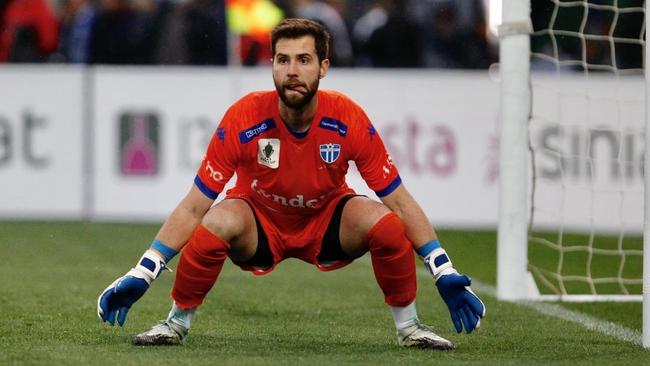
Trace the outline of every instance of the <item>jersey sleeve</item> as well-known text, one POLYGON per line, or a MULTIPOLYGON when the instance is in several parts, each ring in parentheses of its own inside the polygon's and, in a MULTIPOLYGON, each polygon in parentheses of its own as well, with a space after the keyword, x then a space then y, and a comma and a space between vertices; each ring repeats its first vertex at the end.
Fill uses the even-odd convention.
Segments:
POLYGON ((240 153, 240 145, 237 139, 236 129, 234 123, 237 120, 232 107, 226 113, 212 137, 207 149, 200 167, 194 180, 195 185, 209 198, 215 200, 226 184, 232 177, 238 164, 240 153))
POLYGON ((383 197, 394 191, 402 183, 397 169, 381 138, 369 119, 363 111, 359 111, 357 119, 359 121, 352 137, 353 159, 362 177, 371 189, 376 193, 378 197, 383 197))

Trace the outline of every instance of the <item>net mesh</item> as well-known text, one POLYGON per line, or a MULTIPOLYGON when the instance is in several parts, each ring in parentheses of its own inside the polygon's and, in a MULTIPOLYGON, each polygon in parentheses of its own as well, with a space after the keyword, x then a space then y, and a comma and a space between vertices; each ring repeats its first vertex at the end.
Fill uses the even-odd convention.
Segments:
POLYGON ((640 294, 642 282, 643 165, 645 111, 645 85, 643 77, 645 31, 644 0, 600 0, 580 1, 536 0, 532 2, 531 67, 532 103, 529 142, 532 164, 531 220, 529 226, 529 268, 542 292, 560 295, 581 294, 640 294))

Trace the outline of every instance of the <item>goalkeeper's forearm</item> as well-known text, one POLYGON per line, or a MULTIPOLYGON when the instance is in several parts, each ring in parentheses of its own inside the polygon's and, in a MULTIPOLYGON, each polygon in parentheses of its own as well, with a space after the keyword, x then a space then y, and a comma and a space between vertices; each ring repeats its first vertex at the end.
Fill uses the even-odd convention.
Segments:
POLYGON ((162 226, 150 248, 146 250, 136 265, 124 275, 120 277, 108 286, 100 295, 97 301, 97 314, 104 321, 114 326, 116 320, 119 325, 124 325, 128 311, 131 307, 146 291, 150 285, 162 272, 170 261, 186 244, 195 228, 199 225, 203 217, 214 201, 207 197, 194 185, 187 196, 183 199, 162 226))
POLYGON ((133 304, 142 297, 154 280, 166 269, 167 265, 186 243, 194 229, 201 220, 196 210, 188 210, 187 206, 180 204, 166 221, 150 248, 146 250, 135 266, 124 275, 115 280, 101 293, 97 301, 97 314, 101 320, 113 325, 117 322, 120 326, 124 324, 128 312, 133 304))
MULTIPOLYGON (((194 230, 201 222, 205 214, 212 204, 213 201, 209 199, 193 185, 192 189, 173 211, 164 223, 157 234, 154 243, 157 241, 178 252, 185 246, 194 230)), ((163 255, 166 253, 159 253, 163 255)))
POLYGON ((399 216, 404 226, 406 234, 413 246, 415 251, 421 246, 437 238, 435 231, 424 212, 420 206, 402 184, 390 194, 381 198, 382 202, 387 206, 395 213, 399 216))

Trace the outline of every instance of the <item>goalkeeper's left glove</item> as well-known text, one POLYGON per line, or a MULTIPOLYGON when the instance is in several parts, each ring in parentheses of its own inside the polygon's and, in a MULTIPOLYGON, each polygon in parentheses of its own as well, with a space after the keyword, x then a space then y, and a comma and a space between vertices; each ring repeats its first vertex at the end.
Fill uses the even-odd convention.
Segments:
POLYGON ((424 256, 424 262, 426 267, 434 277, 436 285, 441 296, 450 311, 451 318, 457 332, 460 333, 464 327, 468 334, 480 326, 480 319, 485 316, 486 308, 482 302, 469 286, 471 285, 471 280, 468 276, 459 274, 453 267, 451 262, 445 250, 439 246, 424 256))
POLYGON ((100 318, 111 325, 115 324, 116 318, 119 325, 121 326, 125 323, 126 317, 130 308, 146 291, 153 280, 157 278, 166 267, 165 261, 158 255, 151 250, 147 250, 138 262, 136 266, 108 286, 100 295, 97 302, 97 313, 100 318))

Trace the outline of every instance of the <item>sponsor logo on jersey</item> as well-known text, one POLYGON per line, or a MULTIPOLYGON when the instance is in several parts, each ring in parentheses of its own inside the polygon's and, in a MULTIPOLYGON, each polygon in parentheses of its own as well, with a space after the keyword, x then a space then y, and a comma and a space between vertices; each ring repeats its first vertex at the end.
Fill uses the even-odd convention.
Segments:
POLYGON ((243 144, 247 143, 251 141, 256 137, 269 130, 277 127, 273 119, 269 118, 245 130, 240 132, 239 135, 240 143, 243 144))
POLYGON ((327 143, 329 144, 320 144, 320 156, 322 160, 329 164, 330 164, 336 161, 340 155, 341 148, 340 144, 327 143))
POLYGON ((392 170, 394 165, 391 155, 387 153, 386 156, 386 163, 382 168, 383 172, 383 178, 385 178, 389 176, 391 171, 392 170))
POLYGON ((315 208, 319 201, 323 199, 326 196, 324 195, 314 199, 306 199, 303 194, 298 194, 292 197, 287 197, 280 195, 268 192, 258 186, 258 180, 254 179, 251 184, 251 189, 263 197, 274 202, 283 206, 289 207, 304 208, 315 208))
POLYGON ((205 169, 207 174, 210 178, 216 182, 220 182, 223 178, 223 174, 219 171, 214 169, 211 165, 209 160, 206 160, 206 164, 205 169))
POLYGON ((323 117, 320 121, 319 126, 320 128, 333 131, 338 132, 340 136, 345 137, 347 133, 348 127, 341 122, 335 119, 327 117, 323 117))
POLYGON ((279 167, 280 147, 280 140, 275 138, 271 139, 258 139, 258 163, 269 167, 275 169, 279 167))

